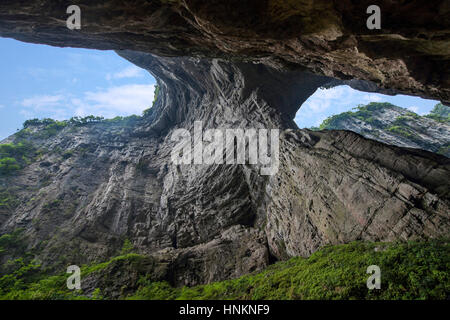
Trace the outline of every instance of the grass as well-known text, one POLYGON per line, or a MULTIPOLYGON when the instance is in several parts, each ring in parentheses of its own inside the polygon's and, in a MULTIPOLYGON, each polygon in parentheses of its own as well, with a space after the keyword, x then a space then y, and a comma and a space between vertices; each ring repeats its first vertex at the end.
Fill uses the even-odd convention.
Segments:
MULTIPOLYGON (((356 242, 348 244, 324 247, 308 258, 295 257, 287 261, 275 263, 262 271, 230 280, 192 287, 173 287, 167 282, 153 282, 150 275, 141 276, 138 283, 139 287, 134 293, 122 297, 122 299, 140 300, 243 299, 257 300, 262 299, 448 299, 450 295, 450 246, 447 240, 431 240, 419 242, 376 243, 356 242), (370 265, 378 265, 381 269, 381 290, 367 290, 366 282, 370 275, 365 272, 370 265)), ((19 266, 15 271, 0 278, 0 299, 100 299, 102 288, 97 288, 94 295, 89 297, 78 291, 69 291, 65 286, 67 274, 48 276, 42 271, 37 263, 32 262, 28 264, 18 261, 19 266)), ((114 261, 141 261, 146 256, 130 253, 110 259, 106 262, 81 267, 82 278, 94 272, 103 272, 114 261)))
POLYGON ((138 261, 145 258, 144 256, 134 253, 128 253, 113 258, 105 262, 100 263, 82 267, 82 275, 88 275, 95 272, 99 272, 105 269, 110 265, 115 262, 125 260, 132 262, 133 261, 138 261))
POLYGON ((275 264, 260 273, 249 275, 236 279, 194 287, 173 288, 164 282, 146 282, 144 278, 138 291, 127 299, 249 299, 253 300, 268 299, 447 299, 450 293, 450 271, 449 246, 448 242, 431 241, 390 244, 382 243, 365 243, 357 242, 345 245, 326 247, 306 259, 299 257, 275 264), (382 290, 368 290, 366 286, 368 276, 365 269, 370 265, 378 265, 381 269, 382 290))

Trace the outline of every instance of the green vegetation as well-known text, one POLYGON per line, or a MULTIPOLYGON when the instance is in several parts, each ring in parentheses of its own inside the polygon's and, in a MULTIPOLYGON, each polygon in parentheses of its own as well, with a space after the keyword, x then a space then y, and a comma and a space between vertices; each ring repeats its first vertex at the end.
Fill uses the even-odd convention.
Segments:
POLYGON ((158 97, 160 89, 159 85, 155 85, 154 95, 154 99, 152 103, 152 105, 154 105, 158 97))
POLYGON ((9 190, 5 188, 0 188, 0 210, 4 208, 5 208, 9 210, 13 210, 18 204, 18 202, 14 193, 9 190))
POLYGON ((258 273, 231 280, 195 287, 173 288, 163 282, 153 283, 142 279, 140 289, 128 299, 447 299, 450 295, 450 247, 446 241, 431 241, 389 244, 383 243, 366 243, 356 242, 345 245, 331 246, 322 249, 306 259, 300 257, 277 263, 258 273), (382 273, 382 290, 368 290, 366 286, 367 277, 366 268, 370 265, 379 265, 382 273))
POLYGON ((7 157, 5 158, 0 159, 0 174, 8 174, 21 168, 20 166, 14 158, 7 157))
MULTIPOLYGON (((26 120, 23 124, 23 129, 16 133, 16 137, 23 139, 31 137, 45 139, 55 135, 63 129, 69 126, 73 128, 88 125, 94 123, 119 124, 126 126, 134 125, 141 117, 137 115, 133 115, 125 117, 120 116, 110 119, 104 119, 104 117, 90 115, 85 117, 73 117, 68 120, 59 121, 50 118, 38 119, 37 118, 26 120), (33 127, 38 127, 37 131, 30 130, 33 127)), ((158 85, 155 86, 154 99, 152 105, 154 105, 158 96, 160 89, 158 85)), ((150 114, 151 107, 143 111, 143 116, 150 114)))
POLYGON ((100 263, 91 265, 89 266, 83 266, 81 269, 81 275, 84 276, 88 275, 95 272, 100 272, 116 262, 125 261, 132 263, 134 262, 138 262, 146 258, 144 256, 134 253, 128 253, 126 254, 120 255, 113 258, 105 262, 100 263))
MULTIPOLYGON (((96 289, 91 297, 83 295, 81 291, 71 291, 67 289, 66 282, 69 275, 65 273, 50 276, 46 274, 46 270, 36 261, 27 262, 23 259, 17 259, 9 262, 10 265, 14 265, 13 271, 0 277, 0 300, 69 300, 102 299, 100 289, 96 289)), ((142 260, 145 257, 135 254, 128 254, 113 258, 106 262, 92 265, 81 267, 81 279, 90 274, 96 272, 101 272, 114 262, 123 261, 134 262, 142 260)))
POLYGON ((134 247, 132 243, 129 239, 125 239, 123 246, 121 250, 121 255, 125 255, 131 253, 134 249, 134 247))
POLYGON ((28 120, 24 122, 23 127, 26 129, 32 126, 44 126, 44 129, 49 130, 55 129, 59 130, 70 124, 73 125, 85 125, 91 123, 95 123, 100 122, 104 120, 104 118, 91 115, 84 117, 73 117, 68 120, 59 121, 48 118, 41 119, 34 119, 28 120))
POLYGON ((141 117, 136 115, 132 115, 125 117, 120 116, 114 117, 116 118, 102 120, 102 123, 112 123, 110 124, 116 123, 118 124, 119 123, 124 126, 130 126, 136 123, 141 117))
POLYGON ((56 200, 53 200, 44 204, 42 208, 43 211, 49 212, 57 210, 60 210, 60 207, 62 203, 62 201, 58 199, 54 199, 56 200))
POLYGON ((33 119, 25 121, 23 125, 24 129, 18 132, 17 135, 22 138, 27 138, 28 136, 32 136, 38 138, 45 139, 55 135, 64 128, 68 125, 68 121, 61 121, 55 120, 48 118, 46 118, 41 120, 37 119, 33 119), (42 128, 37 132, 33 134, 29 127, 33 126, 41 126, 42 128))
POLYGON ((143 115, 144 117, 149 115, 151 112, 152 108, 155 104, 159 94, 160 89, 159 85, 155 85, 154 95, 154 99, 152 103, 152 107, 149 108, 144 110, 143 113, 143 115))
MULTIPOLYGON (((410 111, 404 112, 403 115, 399 116, 389 123, 383 123, 375 118, 378 116, 373 112, 379 111, 385 108, 389 109, 396 106, 388 103, 376 103, 372 102, 367 105, 359 105, 355 111, 351 111, 332 116, 323 121, 319 128, 312 127, 311 130, 339 130, 346 127, 345 122, 357 119, 372 125, 372 129, 361 128, 361 133, 379 137, 379 130, 392 134, 396 136, 405 138, 413 142, 427 150, 439 153, 446 156, 450 153, 448 147, 430 144, 420 137, 419 133, 428 134, 423 125, 416 125, 418 120, 424 118, 415 113, 410 111)), ((450 108, 438 103, 427 117, 438 121, 450 123, 448 120, 450 108)))
MULTIPOLYGON (((450 295, 450 245, 447 240, 431 240, 426 242, 388 243, 376 243, 354 242, 349 244, 325 247, 307 258, 296 257, 284 262, 275 263, 262 271, 230 280, 192 287, 175 288, 166 282, 151 282, 151 275, 142 276, 138 282, 139 288, 135 293, 121 298, 132 299, 448 299, 450 295), (381 290, 367 290, 366 283, 369 276, 365 270, 371 265, 378 265, 381 269, 381 290)), ((46 276, 36 262, 25 263, 16 260, 17 268, 11 273, 0 278, 0 299, 74 299, 101 298, 101 288, 91 297, 84 296, 80 291, 70 291, 65 288, 66 274, 46 276)), ((139 263, 146 257, 130 253, 112 259, 106 262, 82 267, 82 277, 92 273, 104 271, 111 263, 119 261, 139 263)))
MULTIPOLYGON (((59 121, 48 118, 40 119, 33 119, 25 121, 23 125, 23 129, 16 133, 14 143, 0 144, 0 176, 4 176, 9 175, 23 168, 40 157, 45 151, 41 149, 38 150, 32 145, 36 143, 33 139, 47 139, 57 134, 67 127, 70 127, 70 130, 74 130, 78 127, 96 123, 117 124, 123 127, 130 127, 135 125, 142 117, 135 115, 124 117, 119 116, 112 119, 107 119, 90 115, 86 117, 73 117, 68 120, 59 121)), ((58 146, 50 151, 54 154, 60 154, 61 161, 66 160, 73 156, 76 150, 61 150, 58 146)))
POLYGON ((417 114, 413 112, 408 112, 404 115, 406 115, 406 117, 417 119, 420 119, 420 116, 417 114))
POLYGON ((41 266, 38 262, 34 261, 26 263, 21 259, 17 259, 11 262, 17 266, 15 271, 0 278, 0 299, 5 300, 37 300, 50 299, 54 300, 59 299, 83 299, 84 297, 68 290, 66 284, 67 276, 63 275, 49 276, 44 276, 42 272, 41 266))
POLYGON ((445 155, 445 156, 449 154, 450 154, 450 143, 448 143, 439 148, 439 150, 437 152, 438 154, 445 155))
MULTIPOLYGON (((351 118, 355 118, 380 128, 381 129, 390 129, 388 128, 384 128, 380 122, 373 118, 373 112, 381 110, 385 108, 391 108, 396 106, 389 103, 380 103, 372 102, 366 105, 359 105, 352 111, 345 112, 340 114, 331 116, 324 120, 318 129, 322 130, 326 129, 331 130, 337 130, 342 128, 342 122, 351 118)), ((405 127, 408 126, 408 121, 422 118, 417 114, 408 110, 403 116, 397 117, 391 127, 390 131, 404 136, 406 133, 405 127), (402 130, 397 130, 400 128, 392 128, 393 127, 403 127, 402 130)), ((442 122, 450 122, 450 108, 441 104, 437 104, 427 117, 442 122)), ((313 130, 317 130, 317 128, 310 128, 313 130)))
POLYGON ((1 236, 0 237, 0 252, 4 252, 19 248, 22 249, 23 247, 23 243, 22 239, 23 233, 23 229, 16 229, 15 231, 10 234, 5 234, 1 236))
POLYGON ((7 260, 7 262, 0 265, 0 279, 3 274, 7 275, 15 272, 21 267, 21 263, 30 262, 32 259, 30 254, 26 252, 26 245, 24 239, 24 230, 20 228, 9 234, 3 234, 0 238, 0 261, 10 258, 14 255, 15 256, 21 256, 22 258, 14 260, 7 260), (18 264, 20 259, 20 265, 18 264))
POLYGON ((411 138, 413 135, 405 128, 401 126, 396 125, 390 126, 392 127, 387 128, 387 132, 388 131, 395 134, 403 136, 407 138, 411 138))
POLYGON ((429 114, 424 117, 427 117, 437 121, 446 123, 450 123, 450 107, 444 105, 440 103, 438 103, 429 114))
POLYGON ((59 121, 48 118, 41 119, 33 119, 25 121, 23 125, 24 129, 17 133, 18 136, 24 138, 28 136, 32 136, 38 138, 45 139, 55 135, 63 129, 69 125, 74 126, 81 126, 86 125, 92 123, 97 123, 102 121, 105 119, 102 117, 98 117, 91 115, 86 117, 73 117, 68 120, 59 121), (36 126, 40 127, 38 132, 34 133, 30 132, 30 127, 36 127, 36 126))
POLYGON ((106 119, 96 116, 90 115, 85 117, 73 117, 68 120, 59 121, 48 118, 42 119, 33 119, 25 121, 23 125, 24 128, 16 134, 17 137, 22 139, 27 138, 36 138, 45 139, 55 135, 63 129, 70 126, 72 130, 77 127, 85 126, 93 123, 120 124, 127 126, 132 125, 142 117, 135 115, 124 117, 120 116, 110 119, 106 119), (39 127, 36 132, 30 131, 31 127, 39 127))
POLYGON ((324 129, 331 130, 336 130, 341 129, 337 126, 339 125, 341 121, 344 121, 351 118, 354 113, 350 111, 349 112, 345 112, 340 114, 329 117, 322 122, 319 127, 320 130, 326 130, 324 129))
POLYGON ((34 160, 37 155, 37 153, 35 149, 30 142, 23 141, 16 144, 14 143, 0 144, 0 175, 8 175, 22 168, 29 163, 34 160))
POLYGON ((371 124, 377 126, 382 125, 379 121, 373 118, 373 112, 381 110, 385 108, 394 107, 394 105, 387 103, 379 103, 373 102, 366 105, 359 105, 354 109, 357 111, 350 111, 329 117, 323 121, 323 122, 319 127, 320 130, 328 129, 329 130, 336 130, 341 129, 341 122, 351 118, 356 118, 360 120, 371 124))
POLYGON ((0 144, 0 158, 10 157, 19 158, 24 157, 22 156, 27 156, 34 151, 34 149, 30 143, 24 142, 20 142, 16 144, 12 143, 2 144, 0 144))
POLYGON ((400 116, 395 119, 390 126, 383 129, 389 132, 406 138, 419 144, 424 143, 421 139, 413 129, 411 129, 410 124, 407 122, 413 119, 421 118, 416 113, 409 112, 404 116, 400 116))
POLYGON ((56 122, 55 120, 48 118, 41 119, 33 118, 35 119, 26 120, 23 124, 24 129, 27 129, 32 126, 45 126, 55 124, 56 122))

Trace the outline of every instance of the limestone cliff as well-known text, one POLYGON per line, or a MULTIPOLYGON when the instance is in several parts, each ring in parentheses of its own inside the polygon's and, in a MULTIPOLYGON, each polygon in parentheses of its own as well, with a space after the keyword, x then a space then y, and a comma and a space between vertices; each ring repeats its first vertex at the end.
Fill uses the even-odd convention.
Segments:
MULTIPOLYGON (((351 111, 335 115, 327 119, 321 124, 320 129, 343 130, 350 130, 360 134, 367 138, 377 140, 391 145, 426 150, 450 157, 450 122, 447 115, 450 108, 438 103, 429 115, 421 116, 407 109, 401 108, 388 103, 371 103, 365 106, 358 106, 356 111, 351 111)), ((320 128, 312 128, 316 130, 320 128)))

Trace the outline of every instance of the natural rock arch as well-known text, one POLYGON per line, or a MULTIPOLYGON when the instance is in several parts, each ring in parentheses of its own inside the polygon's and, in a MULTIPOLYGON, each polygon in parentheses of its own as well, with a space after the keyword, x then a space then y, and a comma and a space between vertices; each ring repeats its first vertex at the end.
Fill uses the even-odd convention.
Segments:
MULTIPOLYGON (((387 240, 431 237, 449 234, 449 159, 429 153, 384 145, 350 132, 313 132, 296 129, 293 119, 298 107, 319 87, 346 83, 360 90, 412 94, 449 101, 448 73, 441 72, 450 65, 445 45, 448 41, 448 9, 443 1, 436 5, 413 2, 404 7, 398 1, 380 1, 386 6, 382 32, 364 30, 366 1, 308 1, 288 9, 281 1, 231 1, 226 4, 221 1, 80 1, 83 18, 80 32, 65 28, 65 3, 43 0, 25 4, 7 0, 0 3, 0 35, 26 41, 56 45, 118 50, 120 55, 153 73, 161 88, 157 102, 151 111, 132 128, 118 128, 99 123, 84 129, 81 140, 64 133, 42 144, 74 149, 89 146, 89 153, 75 157, 51 171, 33 164, 9 182, 12 186, 40 180, 40 174, 48 174, 53 183, 42 188, 47 196, 32 206, 24 202, 13 211, 4 213, 0 230, 5 232, 24 227, 29 238, 29 248, 38 248, 38 256, 47 264, 64 255, 73 263, 83 263, 108 257, 116 253, 124 237, 129 238, 138 249, 153 256, 159 277, 177 285, 190 285, 229 278, 263 268, 273 258, 282 259, 296 255, 306 256, 325 244, 362 240, 387 240), (205 127, 282 128, 279 173, 271 177, 261 176, 253 166, 175 166, 169 160, 174 143, 169 138, 175 128, 191 129, 195 120, 203 120, 205 127), (50 215, 44 204, 58 198, 64 206, 75 204, 75 208, 66 219, 50 215), (420 9, 425 18, 410 19, 412 13, 420 9), (239 14, 224 15, 229 5, 239 14), (33 223, 35 219, 49 223, 38 228, 33 223), (145 164, 145 171, 137 170, 138 164, 145 164)), ((17 193, 22 200, 30 196, 27 189, 17 193)))

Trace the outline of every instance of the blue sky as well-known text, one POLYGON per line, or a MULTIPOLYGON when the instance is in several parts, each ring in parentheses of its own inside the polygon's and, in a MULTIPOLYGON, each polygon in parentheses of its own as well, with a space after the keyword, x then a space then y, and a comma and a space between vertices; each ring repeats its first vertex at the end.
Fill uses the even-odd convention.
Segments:
POLYGON ((99 115, 109 118, 119 115, 124 116, 134 114, 140 114, 152 104, 155 80, 148 72, 135 66, 112 51, 105 51, 71 48, 62 48, 25 43, 10 39, 0 38, 0 72, 0 139, 7 137, 21 127, 23 122, 28 119, 49 117, 57 120, 67 119, 73 116, 99 115))
MULTIPOLYGON (((111 51, 105 51, 71 48, 60 48, 43 45, 29 44, 10 39, 0 38, 0 50, 1 54, 0 67, 0 139, 5 138, 22 127, 22 123, 27 119, 48 117, 60 120, 74 116, 99 115, 108 118, 138 114, 151 105, 153 98, 155 79, 146 71, 135 66, 111 51)), ((361 103, 367 103, 373 101, 386 101, 402 107, 408 108, 420 114, 428 113, 437 102, 408 96, 388 96, 357 91, 345 86, 325 90, 319 89, 305 102, 296 115, 295 121, 301 128, 306 127, 317 126, 328 116, 349 110, 361 103)))
POLYGON ((366 104, 370 102, 387 102, 410 110, 420 115, 428 114, 439 101, 423 99, 422 98, 403 95, 392 96, 358 91, 353 89, 348 86, 341 86, 328 89, 318 89, 302 106, 295 116, 295 121, 300 128, 308 128, 312 126, 318 126, 329 116, 351 110, 359 104, 366 104))

